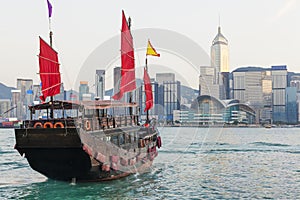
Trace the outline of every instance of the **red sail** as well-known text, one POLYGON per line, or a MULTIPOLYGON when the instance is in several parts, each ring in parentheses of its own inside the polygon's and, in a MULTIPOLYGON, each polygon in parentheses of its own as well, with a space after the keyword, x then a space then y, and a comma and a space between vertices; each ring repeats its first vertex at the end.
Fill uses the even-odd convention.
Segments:
POLYGON ((144 83, 146 99, 145 102, 145 107, 144 112, 145 112, 153 107, 153 98, 152 87, 151 83, 150 78, 146 69, 145 67, 144 69, 144 83))
POLYGON ((40 98, 43 102, 49 96, 53 96, 60 93, 61 78, 60 76, 58 59, 57 52, 52 49, 41 37, 40 39, 40 53, 39 55, 40 77, 42 84, 42 96, 40 96, 40 98))
POLYGON ((120 100, 125 92, 129 92, 136 89, 135 74, 134 52, 133 45, 133 41, 131 33, 125 16, 124 11, 122 11, 122 22, 121 43, 121 76, 120 87, 120 91, 112 97, 116 100, 120 100))

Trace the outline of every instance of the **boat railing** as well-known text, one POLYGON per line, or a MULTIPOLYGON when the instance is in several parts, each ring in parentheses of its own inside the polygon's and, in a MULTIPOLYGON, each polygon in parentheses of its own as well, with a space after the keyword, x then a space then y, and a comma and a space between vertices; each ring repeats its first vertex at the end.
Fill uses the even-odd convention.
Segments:
POLYGON ((139 124, 138 116, 137 115, 133 115, 131 116, 111 116, 103 117, 97 118, 99 117, 87 118, 81 119, 81 120, 77 122, 80 124, 79 126, 88 131, 92 130, 97 130, 104 129, 102 130, 109 129, 120 127, 131 126, 135 126, 139 124))
POLYGON ((77 118, 61 118, 47 119, 27 120, 23 121, 22 128, 76 128, 74 127, 80 128, 80 127, 88 131, 92 130, 99 130, 110 129, 120 127, 130 126, 134 126, 138 125, 139 121, 137 115, 133 115, 131 116, 109 116, 103 117, 77 118))
POLYGON ((76 125, 74 118, 55 118, 53 119, 43 119, 31 120, 27 120, 23 121, 21 128, 63 128, 67 127, 72 128, 70 127, 75 127, 76 125))

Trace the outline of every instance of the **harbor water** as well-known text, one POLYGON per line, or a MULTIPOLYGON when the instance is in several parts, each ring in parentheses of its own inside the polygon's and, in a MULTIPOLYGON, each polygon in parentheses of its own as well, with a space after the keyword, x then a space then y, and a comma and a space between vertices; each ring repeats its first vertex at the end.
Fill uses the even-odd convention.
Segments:
POLYGON ((161 127, 160 129, 163 145, 159 150, 159 155, 155 160, 151 169, 147 173, 132 175, 118 180, 98 183, 73 183, 50 180, 31 169, 27 162, 26 158, 21 157, 14 148, 15 141, 13 129, 0 129, 0 199, 134 199, 239 199, 243 198, 252 199, 300 199, 300 128, 200 128, 178 127, 161 127))

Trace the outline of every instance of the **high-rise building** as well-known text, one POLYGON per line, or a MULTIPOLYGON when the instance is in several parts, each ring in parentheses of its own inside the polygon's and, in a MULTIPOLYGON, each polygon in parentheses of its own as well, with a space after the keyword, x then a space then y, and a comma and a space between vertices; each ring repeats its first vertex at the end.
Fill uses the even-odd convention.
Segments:
POLYGON ((221 27, 218 27, 218 33, 215 37, 212 43, 211 50, 211 66, 217 67, 216 68, 216 73, 217 77, 220 75, 217 75, 221 72, 229 72, 229 54, 228 41, 221 32, 221 27))
POLYGON ((22 119, 21 114, 22 114, 23 106, 23 105, 20 99, 21 99, 21 91, 19 90, 13 90, 11 91, 12 95, 12 106, 14 109, 12 111, 11 117, 16 117, 14 118, 22 119))
POLYGON ((176 110, 180 110, 181 91, 180 90, 181 83, 180 82, 175 80, 175 74, 173 73, 157 73, 156 76, 156 80, 158 84, 158 103, 159 105, 157 109, 156 109, 158 113, 158 118, 160 119, 164 119, 168 121, 173 121, 173 111, 176 110))
POLYGON ((219 99, 220 95, 220 85, 216 83, 215 76, 215 74, 216 68, 211 66, 202 66, 200 67, 199 86, 199 94, 202 95, 209 95, 219 99))
POLYGON ((54 100, 65 100, 64 85, 62 82, 60 85, 60 93, 54 96, 54 100))
MULTIPOLYGON (((83 94, 89 94, 89 90, 88 81, 80 81, 79 92, 79 100, 83 100, 83 94)), ((85 99, 86 101, 86 98, 85 99)))
POLYGON ((298 111, 297 94, 297 88, 295 87, 287 87, 286 90, 286 115, 287 123, 290 124, 297 124, 298 122, 298 111))
MULTIPOLYGON (((212 74, 210 72, 208 77, 207 72, 203 73, 200 72, 200 88, 203 92, 202 95, 208 93, 216 98, 221 99, 229 99, 230 97, 229 80, 229 54, 228 41, 221 32, 221 27, 218 27, 218 33, 215 37, 212 43, 211 50, 211 67, 214 68, 213 75, 213 81, 211 81, 209 76, 212 74)), ((207 69, 207 68, 202 67, 202 71, 207 69)))
POLYGON ((105 95, 105 70, 96 70, 95 81, 96 92, 95 93, 96 97, 100 99, 101 100, 103 100, 105 95))
POLYGON ((175 74, 173 73, 156 73, 156 79, 157 83, 161 85, 162 84, 164 83, 162 82, 174 82, 175 80, 175 74))
POLYGON ((257 122, 262 121, 271 121, 271 102, 272 86, 271 69, 267 68, 255 67, 244 67, 236 69, 232 72, 233 76, 233 98, 238 99, 241 103, 245 103, 251 106, 255 110, 257 117, 256 115, 257 122))
POLYGON ((20 116, 18 116, 21 120, 25 119, 29 117, 28 105, 32 105, 33 103, 33 80, 31 79, 24 79, 18 78, 17 81, 17 89, 20 90, 20 100, 22 104, 22 107, 20 116))
POLYGON ((287 78, 287 69, 285 65, 281 66, 273 66, 271 67, 272 85, 272 90, 273 94, 272 99, 272 114, 273 122, 278 122, 278 123, 282 122, 284 123, 287 121, 286 116, 286 98, 287 78))
POLYGON ((33 85, 33 101, 36 102, 40 102, 41 90, 41 85, 37 84, 38 85, 33 85))
POLYGON ((11 116, 11 112, 9 110, 11 107, 11 103, 10 99, 0 99, 0 117, 7 118, 9 118, 11 116))
POLYGON ((113 94, 115 94, 119 92, 120 90, 121 74, 121 67, 115 67, 114 70, 114 75, 113 80, 114 86, 113 84, 114 89, 113 92, 114 90, 113 94))
MULTIPOLYGON (((291 78, 290 85, 291 87, 295 87, 297 91, 297 95, 296 93, 297 99, 298 111, 300 110, 300 76, 298 73, 297 75, 293 75, 291 78)), ((298 121, 300 120, 300 112, 298 112, 298 121)))

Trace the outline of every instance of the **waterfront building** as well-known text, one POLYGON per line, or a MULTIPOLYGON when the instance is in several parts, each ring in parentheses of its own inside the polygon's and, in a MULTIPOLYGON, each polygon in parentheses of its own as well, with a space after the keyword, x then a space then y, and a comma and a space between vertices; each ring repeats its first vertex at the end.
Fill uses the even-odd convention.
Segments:
POLYGON ((228 41, 221 32, 221 27, 218 27, 218 33, 212 42, 211 51, 211 66, 204 66, 200 67, 199 85, 199 89, 200 95, 210 95, 216 98, 221 99, 230 99, 229 80, 229 54, 228 41))
POLYGON ((80 81, 79 92, 79 100, 83 100, 83 94, 89 94, 89 90, 88 81, 80 81))
POLYGON ((11 100, 9 99, 0 99, 0 117, 4 118, 8 118, 11 117, 11 113, 12 112, 8 111, 11 107, 11 100))
POLYGON ((20 116, 17 117, 21 120, 22 120, 27 118, 29 114, 28 109, 27 110, 28 106, 33 104, 33 80, 31 79, 26 79, 18 78, 17 81, 17 89, 20 90, 20 99, 22 107, 20 110, 21 110, 20 116))
POLYGON ((296 93, 297 98, 298 112, 298 122, 300 119, 300 112, 299 114, 300 106, 300 75, 296 74, 298 75, 293 75, 291 78, 290 85, 291 87, 295 87, 297 91, 297 95, 296 93))
POLYGON ((272 94, 272 81, 271 70, 270 68, 252 67, 243 67, 237 69, 232 72, 233 80, 233 98, 238 100, 242 103, 248 104, 255 110, 257 115, 256 117, 257 123, 266 121, 270 123, 272 118, 271 114, 272 94))
POLYGON ((174 112, 175 119, 183 124, 190 125, 215 125, 234 124, 255 124, 255 111, 249 106, 234 99, 228 100, 221 100, 209 95, 201 95, 193 102, 192 107, 190 111, 183 110, 174 112))
POLYGON ((260 112, 260 122, 263 123, 271 123, 272 115, 272 83, 271 70, 267 70, 263 72, 262 73, 262 83, 263 101, 263 107, 260 112))
POLYGON ((297 94, 297 88, 295 87, 287 87, 286 90, 286 120, 288 124, 297 124, 298 122, 298 111, 297 94))
POLYGON ((121 67, 115 67, 113 71, 114 74, 113 79, 113 85, 114 89, 113 90, 113 94, 115 94, 119 92, 120 90, 121 73, 121 67))
POLYGON ((216 98, 219 98, 220 94, 220 88, 219 84, 217 84, 215 79, 216 73, 216 68, 212 66, 202 66, 200 67, 199 86, 199 94, 202 95, 208 95, 212 96, 216 98))
POLYGON ((11 104, 14 109, 13 109, 11 113, 11 117, 13 117, 19 119, 19 120, 22 119, 21 116, 23 108, 23 105, 21 101, 21 91, 19 90, 13 90, 11 91, 12 95, 12 104, 11 104))
POLYGON ((156 110, 158 115, 159 120, 164 120, 168 122, 172 122, 173 120, 173 111, 176 110, 180 110, 181 94, 181 89, 180 91, 181 84, 180 82, 175 80, 175 74, 173 73, 157 73, 156 76, 156 80, 158 84, 158 103, 159 105, 156 110))
POLYGON ((33 101, 37 103, 36 104, 40 102, 41 90, 41 85, 40 84, 36 84, 34 85, 33 86, 33 101))
POLYGON ((219 25, 218 30, 218 32, 214 39, 212 43, 211 50, 211 66, 212 66, 216 67, 216 71, 217 77, 220 72, 229 72, 229 52, 228 41, 221 32, 221 28, 219 25))
POLYGON ((95 91, 96 98, 101 99, 99 100, 103 100, 105 95, 105 70, 96 70, 95 81, 96 93, 95 91))
POLYGON ((281 66, 273 66, 271 67, 272 85, 272 94, 273 92, 272 101, 272 114, 273 122, 276 123, 285 123, 287 122, 286 113, 286 98, 287 78, 287 69, 285 65, 281 66))
POLYGON ((56 95, 55 95, 53 99, 56 100, 65 100, 65 96, 64 85, 62 82, 60 85, 60 93, 56 95))

